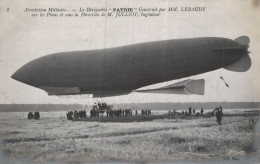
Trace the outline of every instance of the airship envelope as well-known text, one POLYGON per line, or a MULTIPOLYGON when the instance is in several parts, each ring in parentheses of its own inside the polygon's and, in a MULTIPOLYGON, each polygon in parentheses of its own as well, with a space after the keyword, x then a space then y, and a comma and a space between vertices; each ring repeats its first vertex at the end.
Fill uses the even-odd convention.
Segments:
POLYGON ((93 94, 93 97, 103 97, 124 95, 135 91, 139 93, 155 93, 178 94, 191 94, 204 95, 204 80, 185 80, 174 84, 151 90, 140 90, 140 88, 162 82, 186 78, 196 75, 216 70, 223 68, 231 71, 244 72, 251 68, 251 62, 248 49, 250 40, 248 36, 241 36, 234 40, 226 38, 214 37, 207 37, 179 39, 165 40, 141 43, 134 44, 110 48, 91 50, 60 52, 40 57, 29 62, 16 71, 11 77, 16 80, 31 86, 42 89, 50 95, 65 95, 88 94, 93 94))

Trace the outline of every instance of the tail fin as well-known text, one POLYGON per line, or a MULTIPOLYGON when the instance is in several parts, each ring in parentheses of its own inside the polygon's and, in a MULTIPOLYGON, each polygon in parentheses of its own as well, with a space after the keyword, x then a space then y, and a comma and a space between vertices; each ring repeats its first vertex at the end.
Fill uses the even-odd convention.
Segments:
POLYGON ((251 65, 251 60, 248 54, 251 53, 246 49, 248 49, 250 41, 250 38, 247 36, 241 36, 237 38, 234 40, 242 46, 246 46, 241 50, 240 55, 241 53, 241 58, 239 60, 232 64, 228 66, 224 67, 227 71, 228 70, 236 72, 245 72, 250 69, 251 65))
POLYGON ((251 66, 251 62, 252 63, 250 58, 248 54, 246 54, 242 56, 241 59, 234 63, 228 66, 224 67, 224 69, 235 72, 245 72, 249 70, 251 66))
POLYGON ((235 39, 235 41, 236 41, 242 45, 249 45, 250 41, 250 38, 247 36, 241 36, 235 39))

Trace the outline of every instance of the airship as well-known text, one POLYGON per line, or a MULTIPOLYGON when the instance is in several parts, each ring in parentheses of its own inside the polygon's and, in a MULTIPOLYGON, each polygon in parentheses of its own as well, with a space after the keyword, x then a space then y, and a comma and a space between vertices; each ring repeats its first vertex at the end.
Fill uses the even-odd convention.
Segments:
POLYGON ((224 68, 229 71, 244 72, 250 69, 251 65, 251 61, 248 50, 250 40, 248 36, 241 36, 233 40, 228 38, 214 37, 207 37, 178 39, 155 41, 102 49, 65 52, 60 52, 40 57, 29 62, 16 71, 11 77, 16 80, 31 86, 44 90, 50 95, 66 95, 91 94, 95 97, 104 97, 124 95, 134 92, 141 93, 185 94, 189 94, 204 95, 205 79, 199 79, 195 80, 187 79, 182 81, 158 88, 150 89, 141 89, 150 85, 178 79, 181 80, 188 77, 224 68))

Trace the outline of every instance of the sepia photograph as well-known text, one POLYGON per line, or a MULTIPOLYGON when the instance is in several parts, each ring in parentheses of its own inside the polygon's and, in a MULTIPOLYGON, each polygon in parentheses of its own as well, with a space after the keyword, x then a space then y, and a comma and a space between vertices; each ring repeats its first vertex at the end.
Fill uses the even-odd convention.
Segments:
POLYGON ((260 108, 260 33, 260 0, 254 0, 195 0, 86 0, 71 1, 66 0, 0 0, 0 152, 0 163, 7 164, 15 163, 19 164, 104 163, 173 163, 181 164, 217 163, 248 163, 256 164, 260 162, 260 124, 259 120, 260 108))

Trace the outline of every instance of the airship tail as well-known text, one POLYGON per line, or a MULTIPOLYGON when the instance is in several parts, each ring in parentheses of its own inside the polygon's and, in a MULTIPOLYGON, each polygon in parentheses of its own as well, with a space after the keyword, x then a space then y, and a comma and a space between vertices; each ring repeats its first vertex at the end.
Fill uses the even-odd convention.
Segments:
POLYGON ((250 40, 251 39, 247 36, 241 36, 233 40, 240 44, 240 48, 239 46, 234 48, 234 50, 239 50, 239 53, 242 53, 241 58, 232 64, 225 67, 223 68, 230 71, 239 72, 245 72, 249 70, 251 66, 251 60, 249 56, 249 53, 251 53, 247 50, 249 46, 250 40))

